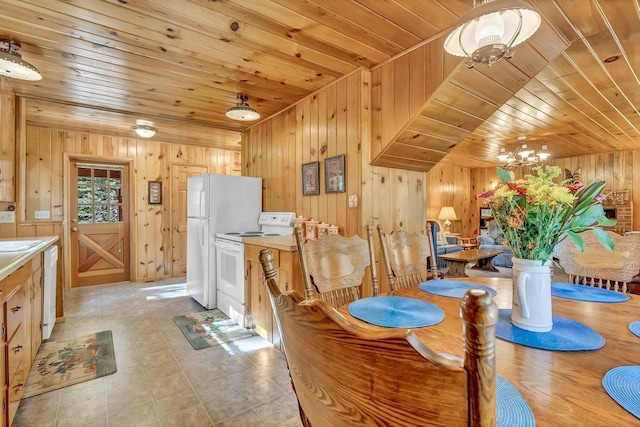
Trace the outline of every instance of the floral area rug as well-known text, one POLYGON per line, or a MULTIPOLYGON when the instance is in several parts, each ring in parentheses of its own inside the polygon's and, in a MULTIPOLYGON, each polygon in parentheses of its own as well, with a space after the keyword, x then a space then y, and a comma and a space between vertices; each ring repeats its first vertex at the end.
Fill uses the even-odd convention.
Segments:
POLYGON ((23 398, 27 398, 75 384, 112 374, 117 371, 112 336, 112 331, 108 330, 64 341, 50 341, 42 344, 39 350, 26 383, 23 398))
POLYGON ((251 330, 244 328, 231 319, 218 309, 211 310, 175 317, 174 321, 194 348, 197 350, 248 337, 255 335, 251 330))

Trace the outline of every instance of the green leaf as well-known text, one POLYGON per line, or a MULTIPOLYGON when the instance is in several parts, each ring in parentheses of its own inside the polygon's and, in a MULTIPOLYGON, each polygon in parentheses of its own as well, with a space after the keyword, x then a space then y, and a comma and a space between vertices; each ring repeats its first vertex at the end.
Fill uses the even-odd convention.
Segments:
POLYGON ((570 237, 577 248, 582 252, 584 252, 585 248, 584 240, 577 234, 571 231, 567 231, 566 234, 570 237))
POLYGON ((601 193, 605 185, 605 181, 595 181, 580 189, 576 193, 577 201, 577 205, 579 205, 586 201, 590 203, 601 193))
POLYGON ((602 217, 604 212, 601 204, 596 204, 592 205, 574 219, 572 226, 572 228, 576 227, 580 227, 589 226, 595 223, 602 217))
POLYGON ((610 227, 616 225, 617 221, 613 219, 607 218, 607 217, 603 215, 602 217, 598 219, 598 225, 603 226, 610 227))
POLYGON ((614 249, 614 242, 611 236, 605 231, 599 228, 594 228, 593 231, 594 234, 603 247, 611 251, 615 250, 614 249))
POLYGON ((509 172, 502 168, 497 168, 497 174, 502 183, 505 183, 511 181, 511 176, 509 172))

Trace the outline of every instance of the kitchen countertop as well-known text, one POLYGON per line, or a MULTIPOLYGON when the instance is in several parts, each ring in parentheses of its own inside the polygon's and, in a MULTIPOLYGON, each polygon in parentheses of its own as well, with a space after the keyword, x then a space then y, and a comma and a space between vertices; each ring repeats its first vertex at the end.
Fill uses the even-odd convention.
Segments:
POLYGON ((249 244, 258 246, 262 246, 274 249, 287 251, 292 252, 296 252, 297 248, 295 238, 293 235, 289 235, 285 236, 272 236, 250 237, 246 237, 242 238, 242 243, 249 244))
POLYGON ((26 237, 20 238, 0 239, 0 242, 5 241, 38 240, 43 242, 27 250, 23 251, 0 252, 0 281, 11 274, 17 269, 36 255, 56 242, 60 238, 57 236, 40 236, 36 237, 26 237))

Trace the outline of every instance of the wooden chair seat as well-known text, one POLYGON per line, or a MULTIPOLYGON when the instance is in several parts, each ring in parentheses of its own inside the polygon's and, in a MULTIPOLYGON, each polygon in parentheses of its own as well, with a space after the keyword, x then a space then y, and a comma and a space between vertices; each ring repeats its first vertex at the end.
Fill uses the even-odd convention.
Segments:
POLYGON ((432 240, 427 236, 431 236, 431 225, 427 223, 427 235, 418 232, 410 234, 404 231, 394 231, 388 235, 383 231, 381 224, 377 226, 378 233, 381 244, 381 250, 389 284, 390 291, 417 285, 427 280, 444 277, 444 274, 438 272, 432 240), (427 269, 427 260, 430 260, 431 269, 427 269))
POLYGON ((370 274, 369 279, 374 297, 378 292, 378 280, 376 270, 373 244, 372 229, 367 227, 367 240, 363 240, 358 235, 348 238, 338 235, 326 235, 314 240, 304 240, 300 229, 295 230, 296 242, 305 285, 305 297, 310 300, 317 296, 335 307, 349 303, 360 298, 362 294, 361 289, 367 268, 370 274))
POLYGON ((303 423, 314 427, 367 426, 496 426, 495 326, 498 315, 496 306, 487 291, 477 289, 468 291, 461 304, 461 312, 464 320, 465 352, 464 360, 442 355, 428 348, 408 329, 381 328, 346 317, 320 299, 305 300, 295 290, 282 295, 278 285, 273 258, 269 249, 264 249, 260 254, 273 311, 280 331, 291 378, 299 404, 303 423))

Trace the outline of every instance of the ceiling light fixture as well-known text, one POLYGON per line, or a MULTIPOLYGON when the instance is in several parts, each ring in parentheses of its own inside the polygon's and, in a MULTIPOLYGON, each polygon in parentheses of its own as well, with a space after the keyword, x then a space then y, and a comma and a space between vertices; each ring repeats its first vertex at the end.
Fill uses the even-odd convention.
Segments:
POLYGON ((154 136, 157 132, 157 128, 154 127, 152 122, 144 120, 136 120, 136 124, 132 128, 140 137, 145 138, 150 138, 154 136))
POLYGON ((510 59, 514 53, 512 48, 523 42, 533 35, 539 27, 541 22, 541 17, 532 7, 522 0, 474 0, 473 8, 460 18, 455 28, 445 40, 444 47, 449 54, 468 58, 466 65, 469 69, 474 68, 476 63, 481 63, 489 66, 503 58, 510 59))
POLYGON ((536 153, 534 150, 530 149, 524 141, 526 140, 526 136, 521 136, 517 138, 521 145, 515 152, 507 152, 504 147, 500 149, 500 153, 497 157, 502 164, 502 168, 527 167, 538 166, 545 162, 551 155, 547 149, 547 145, 542 145, 541 150, 536 153))
POLYGON ((29 81, 38 81, 42 79, 42 76, 36 67, 23 60, 21 56, 18 52, 21 48, 21 44, 7 39, 0 39, 0 75, 12 78, 29 81))
POLYGON ((260 114, 254 109, 250 107, 246 101, 248 100, 248 96, 239 94, 238 93, 237 98, 239 101, 236 106, 230 107, 227 111, 225 116, 233 120, 244 121, 251 121, 256 120, 260 118, 260 114))

